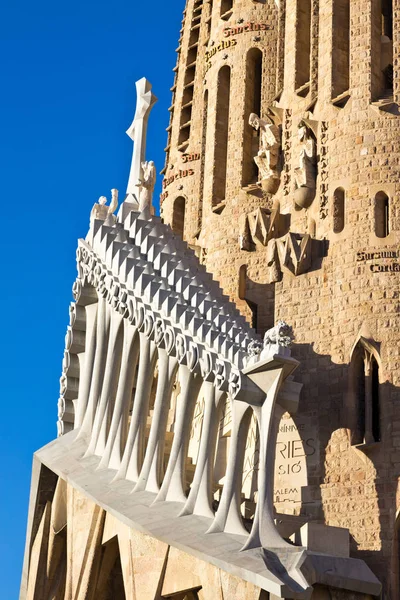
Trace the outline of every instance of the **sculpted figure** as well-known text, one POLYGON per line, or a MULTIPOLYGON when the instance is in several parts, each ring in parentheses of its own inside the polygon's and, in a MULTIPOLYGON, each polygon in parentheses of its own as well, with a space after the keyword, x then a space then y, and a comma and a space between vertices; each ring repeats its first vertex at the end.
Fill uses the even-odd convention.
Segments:
POLYGON ((239 246, 241 250, 250 251, 252 248, 252 241, 249 224, 247 215, 241 215, 239 222, 239 246))
POLYGON ((280 127, 276 126, 271 120, 268 121, 259 117, 253 112, 249 119, 249 123, 255 130, 259 132, 260 142, 260 146, 258 154, 254 159, 259 171, 259 184, 268 191, 275 191, 279 185, 280 177, 281 138, 281 132, 280 127))
POLYGON ((278 345, 283 347, 287 347, 291 346, 294 338, 293 331, 292 327, 282 320, 279 320, 275 326, 271 329, 266 332, 264 338, 264 348, 269 345, 272 344, 278 345))
POLYGON ((264 338, 264 348, 261 354, 261 361, 269 358, 276 354, 279 354, 283 356, 290 356, 290 347, 294 338, 292 327, 285 322, 281 320, 277 322, 276 326, 266 332, 264 338))
POLYGON ((110 206, 106 205, 107 201, 107 197, 103 196, 99 198, 98 203, 94 204, 91 212, 90 221, 96 220, 97 219, 105 221, 108 217, 114 213, 118 206, 118 189, 111 189, 111 199, 110 206))
POLYGON ((312 202, 315 196, 316 184, 316 169, 317 161, 316 142, 310 126, 303 120, 299 123, 298 130, 298 135, 300 142, 299 161, 299 165, 295 170, 295 181, 296 185, 295 198, 296 205, 300 208, 308 208, 312 202))
POLYGON ((155 185, 156 181, 156 170, 155 165, 153 161, 146 161, 142 163, 143 178, 140 182, 139 199, 139 210, 143 211, 145 207, 152 208, 152 198, 155 185))

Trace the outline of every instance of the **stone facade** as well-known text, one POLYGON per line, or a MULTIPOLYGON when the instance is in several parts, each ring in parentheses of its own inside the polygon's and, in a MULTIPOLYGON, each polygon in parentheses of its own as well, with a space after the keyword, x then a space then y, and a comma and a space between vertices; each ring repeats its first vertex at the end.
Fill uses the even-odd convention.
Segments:
POLYGON ((304 386, 298 414, 282 421, 277 456, 281 458, 274 499, 279 512, 350 529, 352 557, 363 557, 383 584, 387 599, 400 597, 398 533, 400 454, 400 426, 395 405, 399 402, 399 270, 400 205, 399 168, 399 55, 400 7, 397 0, 267 0, 263 2, 235 0, 221 18, 221 3, 187 0, 176 69, 162 201, 162 219, 180 232, 247 318, 263 333, 277 318, 289 319, 297 335, 292 354, 302 363, 297 376, 304 386), (278 190, 259 184, 253 161, 259 148, 257 134, 247 123, 252 112, 272 121, 282 130, 281 175, 278 190), (298 186, 303 147, 297 131, 304 121, 316 148, 315 181, 304 188, 298 186), (182 112, 191 105, 190 133, 182 137, 182 112), (193 74, 188 95, 188 68, 193 74))

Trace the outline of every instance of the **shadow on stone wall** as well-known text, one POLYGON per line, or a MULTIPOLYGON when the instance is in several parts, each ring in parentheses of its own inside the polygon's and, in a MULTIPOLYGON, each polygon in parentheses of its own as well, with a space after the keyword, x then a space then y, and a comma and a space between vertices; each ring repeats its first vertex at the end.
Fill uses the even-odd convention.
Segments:
POLYGON ((353 416, 348 409, 350 364, 335 364, 329 356, 316 354, 311 344, 294 344, 292 356, 301 362, 294 379, 304 384, 298 413, 292 417, 295 423, 307 416, 315 426, 319 444, 319 460, 317 464, 312 457, 307 457, 308 486, 302 489, 301 518, 318 521, 332 526, 348 528, 350 532, 350 551, 352 557, 364 560, 383 584, 385 599, 395 600, 399 598, 397 567, 399 561, 395 531, 396 511, 396 497, 400 467, 400 415, 396 418, 396 409, 400 399, 400 389, 387 381, 380 384, 380 411, 381 441, 371 446, 351 446, 353 416))

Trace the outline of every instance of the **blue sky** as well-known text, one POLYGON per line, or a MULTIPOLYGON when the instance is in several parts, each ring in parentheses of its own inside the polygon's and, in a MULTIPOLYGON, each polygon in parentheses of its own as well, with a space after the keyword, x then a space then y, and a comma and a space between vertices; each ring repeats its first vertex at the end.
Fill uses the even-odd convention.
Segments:
POLYGON ((4 0, 0 6, 0 191, 2 198, 2 231, 0 238, 2 265, 2 338, 0 368, 1 388, 0 452, 2 465, 0 503, 2 522, 0 541, 1 600, 15 600, 18 596, 25 536, 32 453, 56 437, 58 391, 72 283, 75 278, 76 239, 86 235, 91 207, 100 195, 110 195, 110 188, 117 187, 123 197, 130 167, 132 143, 125 133, 133 117, 135 106, 135 80, 147 76, 159 101, 153 110, 149 129, 147 158, 155 160, 159 172, 163 165, 173 74, 184 0, 146 2, 115 0, 109 3, 102 0, 35 0, 4 0))

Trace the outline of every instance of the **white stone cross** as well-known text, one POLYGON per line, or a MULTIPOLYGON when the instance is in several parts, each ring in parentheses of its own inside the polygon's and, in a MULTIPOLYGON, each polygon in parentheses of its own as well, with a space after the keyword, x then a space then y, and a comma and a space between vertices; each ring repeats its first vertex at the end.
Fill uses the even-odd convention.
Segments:
POLYGON ((134 203, 138 203, 140 186, 143 178, 142 164, 145 160, 146 150, 146 141, 148 121, 151 110, 158 99, 152 94, 152 86, 145 77, 136 82, 137 98, 136 112, 132 123, 126 133, 134 142, 132 162, 125 201, 134 203))

